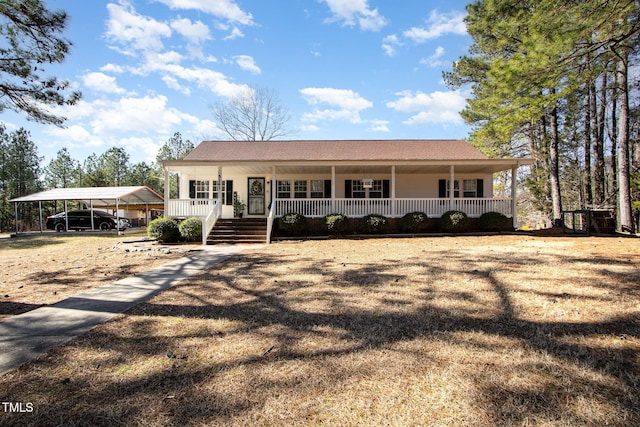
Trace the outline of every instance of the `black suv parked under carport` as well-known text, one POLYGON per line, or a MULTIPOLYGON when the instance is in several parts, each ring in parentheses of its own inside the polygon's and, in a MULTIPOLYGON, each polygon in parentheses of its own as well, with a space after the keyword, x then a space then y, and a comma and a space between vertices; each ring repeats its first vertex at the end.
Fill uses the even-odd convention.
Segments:
MULTIPOLYGON (((92 229, 91 210, 76 210, 68 212, 68 225, 69 229, 78 230, 92 229)), ((105 212, 93 210, 93 229, 106 230, 116 229, 116 217, 105 212)), ((62 212, 46 218, 46 229, 55 230, 59 232, 66 231, 66 222, 65 213, 62 212)))

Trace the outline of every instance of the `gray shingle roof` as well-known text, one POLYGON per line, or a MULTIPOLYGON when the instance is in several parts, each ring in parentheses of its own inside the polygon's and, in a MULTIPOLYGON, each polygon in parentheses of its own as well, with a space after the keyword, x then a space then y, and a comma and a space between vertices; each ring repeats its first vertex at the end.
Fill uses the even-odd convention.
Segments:
POLYGON ((271 161, 401 161, 424 160, 483 160, 488 158, 478 150, 463 140, 300 140, 293 141, 204 141, 183 159, 188 161, 238 162, 271 161))

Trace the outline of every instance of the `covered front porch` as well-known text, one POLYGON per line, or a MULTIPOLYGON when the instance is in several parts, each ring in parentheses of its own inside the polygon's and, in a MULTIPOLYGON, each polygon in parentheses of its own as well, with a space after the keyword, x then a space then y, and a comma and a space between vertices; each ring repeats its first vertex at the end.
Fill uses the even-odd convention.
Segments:
POLYGON ((322 217, 334 213, 340 213, 352 218, 363 217, 370 214, 378 214, 391 218, 399 218, 411 212, 422 212, 435 219, 450 210, 462 211, 474 219, 487 212, 498 212, 512 219, 515 227, 516 221, 516 187, 512 184, 507 197, 494 197, 493 173, 505 170, 510 171, 511 181, 515 182, 518 164, 512 160, 491 159, 482 161, 459 161, 455 164, 446 162, 423 164, 338 164, 329 166, 320 164, 291 165, 255 164, 250 165, 226 164, 215 165, 201 164, 177 165, 166 169, 165 179, 168 187, 170 171, 178 172, 180 177, 179 194, 189 196, 171 199, 166 193, 165 212, 167 216, 176 218, 199 217, 204 219, 203 234, 208 234, 219 218, 229 218, 239 215, 234 202, 245 204, 244 217, 266 217, 270 229, 275 218, 293 212, 309 217, 322 217))

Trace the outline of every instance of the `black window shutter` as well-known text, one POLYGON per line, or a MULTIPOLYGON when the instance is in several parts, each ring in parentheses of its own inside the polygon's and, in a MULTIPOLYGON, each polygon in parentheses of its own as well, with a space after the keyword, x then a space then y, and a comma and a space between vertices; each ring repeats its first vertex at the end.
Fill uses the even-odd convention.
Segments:
POLYGON ((440 179, 439 182, 439 198, 445 198, 446 196, 447 189, 446 184, 446 180, 444 179, 440 179))
POLYGON ((345 198, 352 198, 352 180, 345 180, 345 198))
POLYGON ((233 180, 226 180, 225 202, 226 205, 232 205, 233 203, 233 180))
POLYGON ((194 199, 196 196, 196 184, 195 186, 196 181, 194 180, 190 180, 189 183, 189 198, 194 199))
POLYGON ((331 180, 324 180, 324 198, 330 198, 332 197, 331 192, 331 180))
POLYGON ((390 180, 383 180, 383 198, 390 198, 390 180))
POLYGON ((484 196, 483 179, 477 179, 477 193, 476 193, 478 198, 483 198, 484 196))

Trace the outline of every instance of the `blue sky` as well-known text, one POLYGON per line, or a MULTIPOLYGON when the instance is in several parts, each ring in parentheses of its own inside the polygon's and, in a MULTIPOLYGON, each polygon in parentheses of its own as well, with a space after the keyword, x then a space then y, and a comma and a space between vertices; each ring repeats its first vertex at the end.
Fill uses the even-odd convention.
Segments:
POLYGON ((466 138, 469 130, 458 114, 464 106, 465 91, 452 91, 442 83, 442 71, 451 69, 451 62, 467 52, 471 42, 463 21, 467 1, 445 0, 124 0, 106 1, 50 0, 45 3, 52 9, 64 9, 71 16, 66 36, 74 45, 65 63, 48 69, 49 73, 68 80, 84 94, 80 104, 55 111, 68 118, 64 129, 28 122, 20 115, 5 111, 0 118, 10 130, 22 126, 29 130, 46 165, 62 147, 67 147, 76 160, 82 161, 92 153, 101 154, 114 145, 126 148, 132 162, 153 161, 160 146, 177 131, 196 144, 203 139, 225 139, 213 122, 210 107, 236 94, 248 85, 261 86, 274 90, 291 115, 290 126, 297 131, 288 139, 341 139, 466 138))

